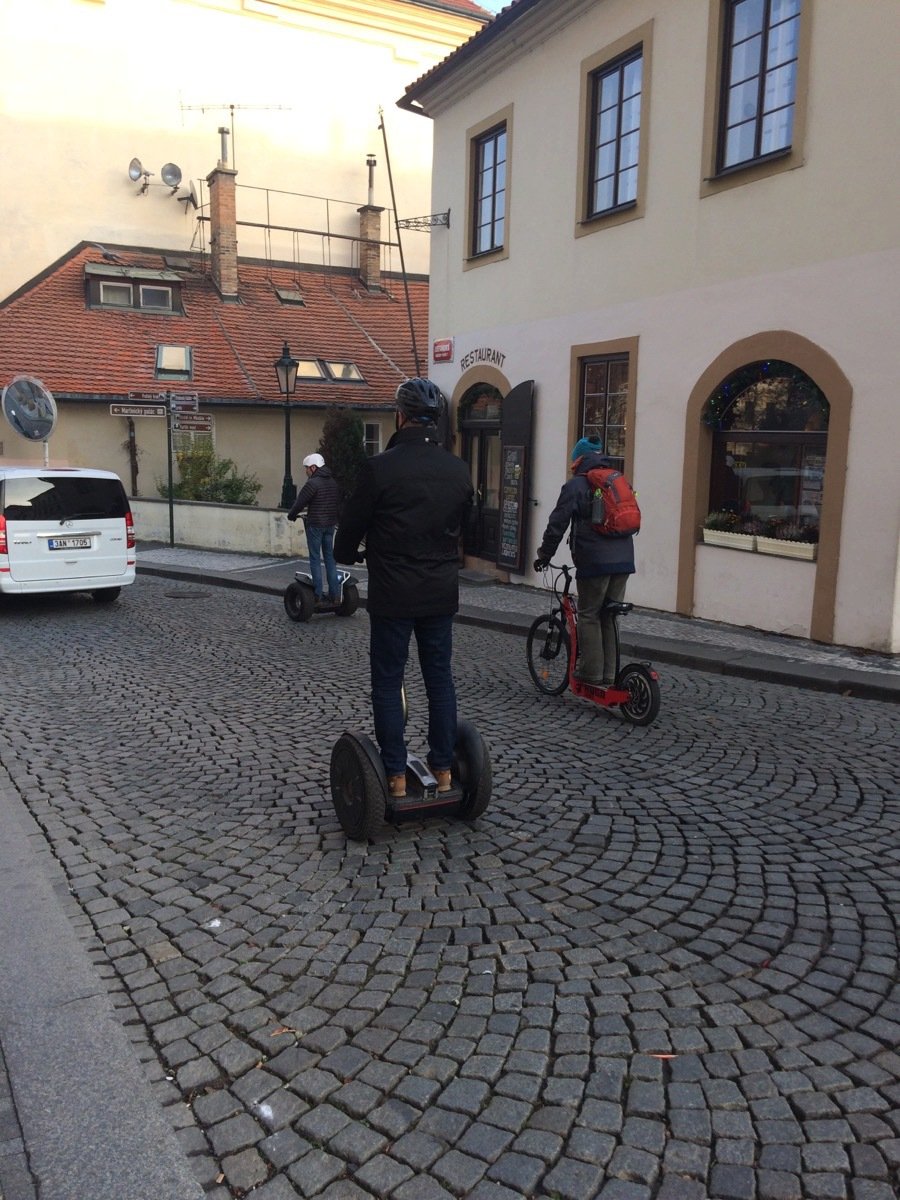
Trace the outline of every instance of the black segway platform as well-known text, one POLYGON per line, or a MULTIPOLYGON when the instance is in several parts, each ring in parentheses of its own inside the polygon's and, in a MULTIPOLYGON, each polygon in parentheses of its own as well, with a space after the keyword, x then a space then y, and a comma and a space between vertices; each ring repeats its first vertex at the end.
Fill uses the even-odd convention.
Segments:
POLYGON ((454 815, 463 820, 473 821, 483 814, 489 804, 492 790, 491 763, 484 740, 471 722, 461 721, 458 725, 450 792, 438 792, 436 779, 424 761, 409 753, 407 761, 407 795, 402 798, 390 798, 383 762, 375 743, 365 735, 348 732, 341 735, 332 751, 330 770, 332 801, 342 829, 352 840, 369 840, 385 822, 432 813, 454 815))
POLYGON ((360 600, 357 580, 350 572, 338 569, 338 578, 340 589, 340 599, 335 603, 316 604, 312 575, 299 571, 295 572, 295 580, 284 590, 283 603, 286 614, 294 622, 308 622, 314 614, 331 613, 343 617, 351 616, 359 606, 360 600))

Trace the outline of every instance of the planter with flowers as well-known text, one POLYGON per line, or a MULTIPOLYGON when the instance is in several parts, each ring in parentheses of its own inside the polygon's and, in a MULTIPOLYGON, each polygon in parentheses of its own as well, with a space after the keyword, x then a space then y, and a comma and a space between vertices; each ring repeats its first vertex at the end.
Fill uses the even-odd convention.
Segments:
POLYGON ((725 511, 711 512, 705 520, 702 532, 703 541, 708 544, 752 551, 756 549, 756 535, 751 523, 746 522, 736 513, 725 511))
POLYGON ((814 525, 804 525, 776 518, 766 522, 762 534, 757 537, 757 550, 761 553, 814 561, 817 555, 818 527, 814 525))

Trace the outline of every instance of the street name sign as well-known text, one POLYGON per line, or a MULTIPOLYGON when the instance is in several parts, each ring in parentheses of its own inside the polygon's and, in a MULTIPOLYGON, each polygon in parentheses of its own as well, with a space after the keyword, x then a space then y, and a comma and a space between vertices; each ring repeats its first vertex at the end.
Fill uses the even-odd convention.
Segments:
POLYGON ((176 412, 173 416, 173 429, 182 432, 212 432, 213 424, 212 415, 189 412, 176 412))
POLYGON ((172 395, 170 393, 169 399, 170 409, 172 413, 198 413, 199 397, 197 393, 184 393, 186 394, 172 395))
POLYGON ((129 417, 165 417, 167 411, 164 405, 154 404, 131 404, 111 403, 110 408, 110 415, 129 417))

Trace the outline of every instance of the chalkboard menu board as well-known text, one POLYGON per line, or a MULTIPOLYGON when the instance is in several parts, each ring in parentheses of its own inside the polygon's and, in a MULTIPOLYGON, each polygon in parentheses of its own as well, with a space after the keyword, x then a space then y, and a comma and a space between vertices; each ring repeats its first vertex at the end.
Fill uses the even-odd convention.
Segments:
POLYGON ((523 520, 525 512, 525 447, 521 445, 506 445, 502 446, 501 467, 500 514, 500 534, 497 564, 517 571, 523 568, 523 520))

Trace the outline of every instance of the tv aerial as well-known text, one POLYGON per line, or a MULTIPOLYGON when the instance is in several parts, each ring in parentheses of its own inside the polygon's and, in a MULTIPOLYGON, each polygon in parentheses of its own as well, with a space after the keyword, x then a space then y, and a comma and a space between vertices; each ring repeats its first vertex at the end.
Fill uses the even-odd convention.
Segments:
POLYGON ((18 375, 4 388, 0 402, 4 416, 15 432, 29 441, 44 441, 44 466, 48 465, 48 450, 47 443, 56 426, 58 414, 56 402, 52 394, 39 379, 25 375, 18 375))

